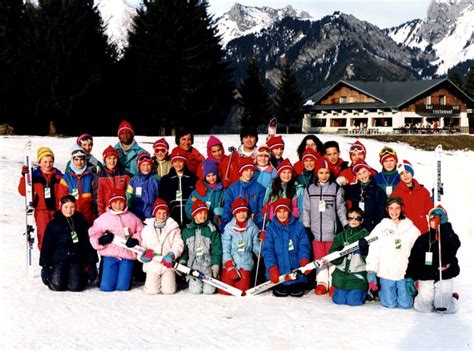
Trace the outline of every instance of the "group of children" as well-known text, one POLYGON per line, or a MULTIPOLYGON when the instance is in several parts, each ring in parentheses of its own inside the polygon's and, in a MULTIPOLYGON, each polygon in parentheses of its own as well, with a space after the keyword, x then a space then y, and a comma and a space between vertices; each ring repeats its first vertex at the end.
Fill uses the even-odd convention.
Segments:
MULTIPOLYGON (((323 144, 315 135, 305 136, 298 148, 299 161, 293 164, 283 157, 285 145, 282 137, 273 135, 257 147, 258 135, 253 129, 242 128, 240 148, 226 155, 221 141, 213 135, 208 139, 206 159, 193 145, 193 134, 187 129, 176 134, 176 146, 172 151, 164 137, 153 143, 154 156, 149 154, 135 142, 133 127, 126 120, 120 124, 117 134, 120 142, 103 150, 102 164, 92 156, 93 137, 85 133, 78 137, 64 175, 54 167, 54 153, 47 147, 38 148, 38 167, 32 173, 36 222, 43 282, 53 290, 81 290, 98 276, 101 291, 128 290, 138 270, 146 273, 144 291, 149 294, 171 294, 177 291, 177 279, 173 264, 179 262, 245 291, 265 278, 259 273, 264 266, 267 279, 277 283, 280 276, 357 241, 359 245, 358 251, 318 267, 315 278, 311 274, 274 286, 273 295, 301 297, 311 285, 316 295, 329 294, 336 304, 361 305, 366 301, 368 291, 379 291, 380 301, 386 307, 410 308, 414 303, 416 310, 427 311, 439 307, 439 299, 448 312, 455 312, 458 295, 452 296, 452 278, 459 274, 456 256, 459 240, 447 219, 446 211, 440 207, 435 208, 428 191, 414 178, 414 168, 407 160, 399 162, 396 152, 388 146, 380 151, 381 172, 377 172, 365 162, 367 149, 357 140, 349 149, 350 164, 340 158, 339 144, 333 140, 323 144), (369 245, 365 237, 389 231, 389 235, 369 245), (442 267, 438 265, 436 240, 442 240, 442 267), (138 256, 128 249, 138 245, 147 250, 138 256), (127 248, 114 244, 115 236, 124 241, 127 248), (154 260, 155 254, 162 257, 161 262, 154 260), (99 253, 100 271, 96 268, 99 253)), ((196 279, 187 277, 187 285, 192 293, 213 294, 216 288, 196 279)), ((19 192, 25 196, 25 182, 20 179, 19 192)), ((22 175, 30 171, 23 166, 22 175)))

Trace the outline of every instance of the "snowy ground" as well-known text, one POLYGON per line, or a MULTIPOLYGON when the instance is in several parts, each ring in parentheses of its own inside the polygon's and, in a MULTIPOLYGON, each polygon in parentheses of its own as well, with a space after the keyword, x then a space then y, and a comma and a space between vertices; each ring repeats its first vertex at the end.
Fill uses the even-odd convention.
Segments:
MULTIPOLYGON (((2 136, 0 140, 0 227, 1 231, 0 244, 0 299, 1 315, 0 342, 4 349, 244 349, 302 350, 314 348, 318 350, 359 349, 473 349, 472 262, 471 254, 474 230, 470 216, 474 203, 474 175, 472 168, 474 153, 460 151, 447 153, 443 161, 443 177, 446 194, 442 200, 455 230, 461 238, 462 246, 458 254, 462 273, 456 279, 455 288, 460 294, 460 311, 454 315, 421 314, 413 310, 392 310, 381 307, 378 303, 370 303, 360 307, 336 306, 328 296, 319 297, 310 292, 302 298, 275 298, 269 292, 253 297, 197 296, 184 292, 171 296, 146 296, 139 287, 124 293, 102 293, 95 287, 80 293, 54 293, 45 288, 38 276, 34 279, 26 277, 24 230, 23 198, 16 193, 26 140, 32 139, 34 153, 39 146, 50 146, 56 154, 56 166, 63 170, 74 138, 2 136)), ((405 144, 390 144, 397 150, 400 159, 407 159, 414 165, 415 177, 430 189, 433 182, 434 153, 417 150, 405 144)), ((379 170, 378 151, 385 145, 376 141, 362 140, 368 151, 367 162, 379 170)), ((284 136, 287 145, 286 156, 296 161, 296 148, 303 135, 284 136)), ((347 150, 355 138, 322 135, 321 141, 337 140, 341 146, 343 158, 347 159, 347 150)), ((102 137, 95 140, 94 154, 100 158, 102 150, 109 144, 115 144, 115 137, 102 137)), ((220 136, 225 146, 238 145, 239 138, 235 135, 220 136)), ((196 136, 195 146, 204 154, 207 136, 196 136)), ((136 137, 140 144, 151 152, 151 144, 156 138, 136 137)), ((174 137, 166 137, 170 145, 174 145, 174 137)))

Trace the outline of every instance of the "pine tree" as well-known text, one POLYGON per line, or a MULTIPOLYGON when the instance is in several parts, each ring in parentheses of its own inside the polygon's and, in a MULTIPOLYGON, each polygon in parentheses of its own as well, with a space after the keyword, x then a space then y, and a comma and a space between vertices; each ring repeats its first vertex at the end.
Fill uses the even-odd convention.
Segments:
POLYGON ((289 133, 290 125, 301 123, 303 116, 302 108, 303 100, 303 96, 296 77, 292 70, 288 60, 285 60, 283 68, 281 72, 281 77, 277 87, 277 91, 274 99, 275 113, 279 122, 285 125, 287 129, 286 132, 289 133))
POLYGON ((104 104, 108 103, 103 94, 104 88, 104 74, 109 70, 115 59, 115 49, 107 43, 107 38, 102 20, 93 0, 39 0, 39 6, 28 5, 28 12, 32 27, 28 37, 28 45, 26 61, 28 68, 27 92, 31 100, 35 103, 33 116, 43 122, 41 133, 54 133, 77 134, 78 125, 85 125, 91 132, 100 130, 100 126, 110 125, 102 113, 104 104))
POLYGON ((462 79, 458 72, 456 71, 451 71, 448 77, 451 82, 455 84, 458 88, 462 89, 463 88, 462 79))
POLYGON ((199 1, 188 1, 184 0, 170 1, 146 0, 134 19, 133 29, 129 34, 129 47, 125 50, 124 61, 135 100, 132 109, 140 119, 147 122, 148 126, 162 126, 162 132, 186 126, 197 132, 207 132, 211 126, 223 122, 233 102, 232 97, 233 84, 230 79, 228 64, 223 62, 224 53, 219 43, 215 23, 207 13, 207 5, 199 1))
POLYGON ((247 69, 247 76, 238 90, 239 94, 238 101, 243 108, 243 114, 241 120, 241 126, 246 126, 257 127, 270 119, 271 104, 267 88, 265 79, 261 72, 255 57, 252 57, 249 62, 247 69))
POLYGON ((468 72, 464 88, 464 90, 470 97, 474 99, 474 65, 469 68, 469 72, 468 72))

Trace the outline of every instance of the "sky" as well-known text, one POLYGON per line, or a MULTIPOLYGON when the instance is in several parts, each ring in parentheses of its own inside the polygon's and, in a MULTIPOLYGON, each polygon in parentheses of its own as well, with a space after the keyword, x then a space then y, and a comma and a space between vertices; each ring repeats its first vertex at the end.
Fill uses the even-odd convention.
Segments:
POLYGON ((252 6, 266 6, 274 8, 282 8, 290 4, 296 9, 307 11, 316 19, 332 14, 335 11, 340 11, 344 13, 351 14, 362 20, 364 20, 383 28, 395 26, 416 18, 425 19, 431 0, 400 0, 396 1, 392 0, 253 0, 208 0, 210 7, 210 12, 218 16, 229 10, 236 1, 243 5, 252 6))

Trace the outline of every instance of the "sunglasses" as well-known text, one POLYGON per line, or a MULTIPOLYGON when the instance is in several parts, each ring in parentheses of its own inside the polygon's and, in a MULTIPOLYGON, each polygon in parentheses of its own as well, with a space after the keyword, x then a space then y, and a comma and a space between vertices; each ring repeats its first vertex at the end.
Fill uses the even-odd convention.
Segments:
POLYGON ((391 148, 389 147, 386 147, 382 148, 382 149, 379 154, 380 157, 387 154, 389 155, 393 155, 395 156, 397 155, 395 151, 391 148))
POLYGON ((349 216, 348 215, 347 220, 352 221, 350 220, 361 221, 362 219, 362 217, 360 216, 349 216))
POLYGON ((154 149, 155 153, 166 153, 168 150, 165 148, 158 148, 154 149))

